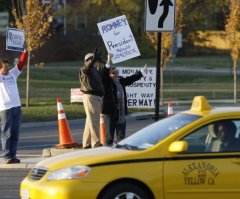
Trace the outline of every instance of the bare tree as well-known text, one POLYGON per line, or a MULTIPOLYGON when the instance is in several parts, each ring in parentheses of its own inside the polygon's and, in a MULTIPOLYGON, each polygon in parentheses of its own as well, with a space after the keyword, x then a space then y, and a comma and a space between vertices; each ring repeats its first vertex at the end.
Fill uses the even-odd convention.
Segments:
POLYGON ((29 91, 30 69, 30 61, 31 53, 36 50, 42 47, 45 43, 51 36, 50 27, 54 13, 54 5, 56 4, 56 0, 48 4, 41 4, 41 1, 37 0, 15 0, 17 1, 12 0, 12 13, 14 17, 16 28, 24 30, 25 34, 26 42, 26 46, 28 54, 27 69, 26 93, 26 107, 30 106, 29 105, 29 91))
POLYGON ((227 38, 228 38, 230 46, 230 54, 233 61, 234 89, 234 103, 237 103, 237 72, 240 55, 240 42, 239 44, 240 38, 240 32, 239 34, 240 28, 240 23, 239 25, 240 17, 240 0, 231 0, 230 7, 230 13, 227 20, 226 25, 227 38))

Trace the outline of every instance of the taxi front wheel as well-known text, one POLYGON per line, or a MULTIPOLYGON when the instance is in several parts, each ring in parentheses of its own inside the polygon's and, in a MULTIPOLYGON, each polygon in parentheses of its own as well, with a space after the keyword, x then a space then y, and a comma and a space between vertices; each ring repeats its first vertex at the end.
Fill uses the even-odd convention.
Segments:
POLYGON ((131 183, 123 183, 121 184, 117 184, 112 186, 104 192, 100 198, 101 199, 120 199, 118 198, 125 199, 150 199, 152 198, 143 188, 131 183))

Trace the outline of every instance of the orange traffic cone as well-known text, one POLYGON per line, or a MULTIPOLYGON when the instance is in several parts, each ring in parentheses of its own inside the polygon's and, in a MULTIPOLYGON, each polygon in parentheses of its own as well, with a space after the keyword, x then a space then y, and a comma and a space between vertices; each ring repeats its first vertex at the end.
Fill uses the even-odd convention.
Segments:
POLYGON ((70 130, 63 107, 61 98, 57 98, 57 102, 58 116, 58 121, 59 139, 59 143, 60 144, 56 145, 56 148, 70 148, 78 145, 78 143, 74 141, 73 141, 70 130))
POLYGON ((106 128, 104 122, 104 115, 102 114, 100 114, 100 143, 104 145, 106 140, 106 128))
POLYGON ((171 102, 168 103, 168 108, 167 115, 168 117, 173 115, 174 114, 173 110, 173 106, 171 102))

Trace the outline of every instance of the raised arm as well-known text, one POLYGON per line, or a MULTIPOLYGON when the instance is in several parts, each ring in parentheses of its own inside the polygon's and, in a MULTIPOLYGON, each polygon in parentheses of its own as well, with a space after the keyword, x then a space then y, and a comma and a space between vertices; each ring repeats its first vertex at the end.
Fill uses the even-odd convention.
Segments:
POLYGON ((20 58, 19 62, 18 62, 17 66, 20 71, 22 70, 24 65, 27 58, 27 54, 26 50, 24 50, 21 55, 20 58))
POLYGON ((130 76, 123 78, 122 82, 123 80, 126 86, 130 85, 136 81, 137 81, 143 77, 144 76, 146 76, 148 70, 147 68, 147 64, 145 64, 143 69, 140 71, 136 71, 136 73, 130 76))

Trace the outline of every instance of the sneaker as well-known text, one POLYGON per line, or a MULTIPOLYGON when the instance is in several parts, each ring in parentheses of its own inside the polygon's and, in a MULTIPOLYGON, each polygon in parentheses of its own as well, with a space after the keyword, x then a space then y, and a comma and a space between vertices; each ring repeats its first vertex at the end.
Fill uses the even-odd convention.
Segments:
POLYGON ((12 158, 13 163, 20 163, 20 159, 19 159, 15 157, 12 158))
POLYGON ((14 157, 12 158, 4 158, 3 160, 3 164, 11 164, 20 163, 20 160, 18 158, 14 157))

